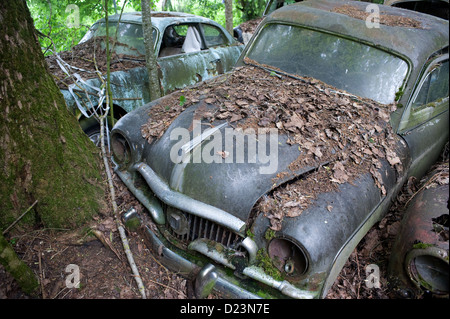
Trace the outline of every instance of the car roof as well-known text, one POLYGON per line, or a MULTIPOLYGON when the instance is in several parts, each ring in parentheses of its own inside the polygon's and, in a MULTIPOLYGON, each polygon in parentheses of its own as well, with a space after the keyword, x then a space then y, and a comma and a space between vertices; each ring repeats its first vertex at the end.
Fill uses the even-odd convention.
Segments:
POLYGON ((386 5, 392 5, 397 3, 408 2, 421 2, 419 1, 428 2, 449 2, 449 0, 385 0, 384 3, 386 5))
POLYGON ((304 1, 282 7, 272 13, 261 23, 260 28, 264 25, 274 21, 297 24, 324 30, 367 42, 404 56, 411 61, 414 67, 419 66, 432 54, 448 46, 449 36, 449 25, 447 20, 409 10, 389 6, 379 5, 380 16, 391 15, 412 19, 421 23, 421 28, 380 25, 379 28, 368 28, 365 20, 354 18, 344 14, 333 12, 333 10, 344 5, 348 5, 365 12, 368 5, 375 5, 367 2, 335 0, 315 0, 313 1, 304 1))
MULTIPOLYGON (((213 24, 218 26, 218 23, 210 19, 204 17, 198 16, 192 14, 180 12, 156 11, 152 11, 151 16, 152 26, 162 31, 168 25, 175 21, 180 22, 200 22, 213 24)), ((138 11, 134 12, 125 12, 121 15, 117 14, 109 16, 108 20, 111 22, 115 22, 119 21, 123 22, 141 24, 142 22, 142 16, 141 12, 138 11)), ((104 18, 97 21, 98 22, 105 22, 104 18)))

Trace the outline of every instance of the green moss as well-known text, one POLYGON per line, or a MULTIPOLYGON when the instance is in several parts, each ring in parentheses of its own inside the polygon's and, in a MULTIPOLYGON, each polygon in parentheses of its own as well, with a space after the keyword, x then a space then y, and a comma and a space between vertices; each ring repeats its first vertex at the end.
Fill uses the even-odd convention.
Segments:
POLYGON ((395 97, 395 101, 399 101, 403 95, 404 93, 403 89, 401 88, 402 89, 398 89, 400 90, 396 92, 395 97))
POLYGON ((256 256, 257 260, 257 265, 263 269, 265 273, 275 279, 275 280, 282 281, 283 279, 281 272, 274 266, 266 250, 262 249, 259 249, 256 256))
POLYGON ((141 223, 139 219, 137 218, 130 218, 132 219, 127 220, 126 225, 125 223, 126 228, 130 230, 135 232, 141 225, 141 223))
POLYGON ((268 228, 266 231, 264 236, 267 241, 268 241, 272 240, 275 236, 276 232, 272 229, 268 228))
POLYGON ((30 294, 34 293, 38 289, 39 283, 32 270, 22 261, 18 258, 15 252, 5 239, 0 232, 0 262, 5 268, 14 278, 25 293, 30 294))
POLYGON ((0 152, 0 162, 2 166, 0 173, 0 229, 8 226, 36 200, 38 201, 33 211, 27 214, 20 222, 55 228, 74 228, 89 220, 102 208, 105 189, 100 173, 103 169, 98 151, 81 130, 75 118, 68 112, 62 95, 48 71, 39 46, 33 34, 33 24, 24 1, 8 1, 0 10, 4 32, 9 37, 0 37, 0 60, 4 61, 0 75, 0 83, 6 83, 1 107, 4 116, 0 123, 0 138, 2 145, 0 152))
POLYGON ((416 249, 425 249, 429 247, 430 247, 434 246, 431 244, 421 243, 417 243, 413 245, 413 248, 416 249))

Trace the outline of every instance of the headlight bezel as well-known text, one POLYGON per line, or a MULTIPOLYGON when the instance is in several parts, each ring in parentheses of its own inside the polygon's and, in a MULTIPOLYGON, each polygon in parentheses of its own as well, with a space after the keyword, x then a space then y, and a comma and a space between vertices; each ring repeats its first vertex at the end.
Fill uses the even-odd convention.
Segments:
POLYGON ((129 166, 133 161, 133 154, 131 144, 125 135, 117 131, 113 131, 111 135, 111 149, 114 161, 121 168, 125 168, 129 166))
POLYGON ((267 252, 272 262, 273 266, 277 268, 281 273, 284 276, 288 279, 294 280, 303 277, 308 271, 310 267, 310 258, 305 248, 299 243, 290 237, 284 236, 276 236, 270 240, 267 245, 267 252))
MULTIPOLYGON (((434 276, 429 273, 424 272, 424 267, 417 267, 417 263, 420 259, 420 264, 423 265, 427 263, 435 265, 438 264, 447 271, 447 278, 448 276, 448 269, 449 265, 448 260, 448 253, 440 248, 432 246, 420 249, 413 249, 406 254, 405 261, 405 266, 407 274, 417 287, 423 287, 434 293, 441 294, 448 294, 449 292, 448 285, 445 290, 440 289, 441 287, 439 280, 434 280, 434 276), (433 281, 429 279, 433 277, 433 281)), ((436 267, 430 267, 430 269, 434 269, 436 267)))

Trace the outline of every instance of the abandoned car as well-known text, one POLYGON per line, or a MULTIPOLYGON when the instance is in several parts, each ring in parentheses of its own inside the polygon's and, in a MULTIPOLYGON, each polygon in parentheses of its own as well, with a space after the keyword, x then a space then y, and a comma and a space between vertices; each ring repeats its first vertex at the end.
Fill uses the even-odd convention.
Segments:
POLYGON ((415 298, 426 295, 431 297, 444 298, 449 298, 449 261, 448 257, 449 249, 449 165, 448 160, 441 163, 429 174, 424 179, 418 191, 414 193, 408 202, 408 207, 403 217, 400 229, 391 252, 388 270, 389 281, 399 297, 408 298, 415 298))
POLYGON ((411 10, 425 13, 429 14, 445 19, 449 19, 449 0, 386 0, 383 4, 392 6, 411 10))
POLYGON ((324 298, 353 250, 371 227, 382 218, 408 178, 425 174, 437 159, 449 136, 448 121, 448 21, 421 13, 380 5, 380 26, 368 27, 365 9, 367 3, 354 1, 318 0, 305 1, 280 8, 266 17, 241 55, 233 71, 173 93, 139 108, 120 119, 111 132, 111 141, 116 173, 145 208, 130 209, 123 217, 125 222, 138 222, 138 230, 161 263, 176 272, 193 280, 197 297, 205 297, 213 289, 230 298, 324 298))
MULTIPOLYGON (((236 41, 221 25, 209 19, 185 13, 169 12, 152 12, 152 19, 154 48, 157 60, 162 95, 231 70, 243 49, 243 45, 236 41)), ((69 109, 77 116, 83 129, 94 142, 98 142, 99 130, 98 122, 92 115, 92 110, 98 106, 103 80, 97 76, 96 67, 102 71, 102 76, 106 79, 106 59, 104 38, 106 34, 106 25, 104 19, 96 22, 73 50, 60 54, 64 61, 57 61, 55 55, 47 58, 51 71, 57 75, 57 83, 61 89, 69 109), (63 73, 61 65, 72 72, 63 73)), ((117 40, 110 41, 113 53, 111 59, 111 88, 114 106, 113 111, 114 117, 119 118, 128 112, 150 101, 148 73, 145 64, 145 51, 142 27, 142 19, 140 11, 111 16, 108 18, 110 39, 117 35, 117 40)))

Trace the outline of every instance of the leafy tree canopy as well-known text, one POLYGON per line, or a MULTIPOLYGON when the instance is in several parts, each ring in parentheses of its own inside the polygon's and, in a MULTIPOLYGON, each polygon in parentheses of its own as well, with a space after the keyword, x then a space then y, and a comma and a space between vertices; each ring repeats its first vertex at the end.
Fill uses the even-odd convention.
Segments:
MULTIPOLYGON (((43 50, 48 56, 53 50, 52 44, 49 37, 54 41, 56 52, 68 50, 79 42, 94 22, 104 17, 104 0, 26 0, 35 24, 36 29, 41 33, 40 39, 40 43, 43 50)), ((190 13, 206 17, 216 21, 224 26, 226 25, 225 18, 225 6, 223 0, 152 0, 152 11, 160 11, 165 4, 165 11, 178 11, 190 13)), ((250 18, 255 18, 261 16, 265 6, 266 0, 233 0, 233 20, 234 26, 238 25, 250 18)), ((124 11, 141 11, 141 0, 116 0, 114 1, 108 1, 108 13, 111 15, 120 12, 124 5, 124 11)))

